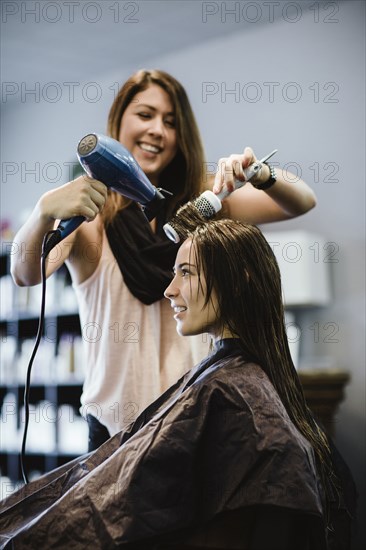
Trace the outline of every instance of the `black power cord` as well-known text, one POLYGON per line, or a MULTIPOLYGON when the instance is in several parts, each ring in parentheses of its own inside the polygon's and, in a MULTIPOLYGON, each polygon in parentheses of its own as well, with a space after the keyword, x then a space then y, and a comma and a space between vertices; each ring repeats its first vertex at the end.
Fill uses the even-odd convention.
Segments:
POLYGON ((36 340, 31 357, 28 365, 27 370, 24 394, 24 409, 25 413, 23 437, 20 458, 20 467, 25 485, 29 483, 29 480, 26 472, 25 463, 25 455, 26 441, 29 423, 29 404, 30 388, 31 372, 33 364, 42 336, 44 321, 45 308, 46 286, 46 260, 47 256, 52 249, 59 241, 60 231, 58 230, 53 230, 46 233, 42 244, 41 267, 41 282, 42 286, 41 303, 41 309, 38 326, 36 340))

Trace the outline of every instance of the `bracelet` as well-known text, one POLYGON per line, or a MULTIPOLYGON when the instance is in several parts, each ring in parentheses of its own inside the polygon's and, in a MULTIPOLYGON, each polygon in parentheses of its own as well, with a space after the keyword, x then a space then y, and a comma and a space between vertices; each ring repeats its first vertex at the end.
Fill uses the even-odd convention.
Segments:
POLYGON ((274 167, 265 162, 262 164, 266 164, 269 168, 270 170, 270 174, 269 179, 264 182, 258 184, 252 183, 252 184, 256 189, 261 190, 265 190, 271 187, 276 183, 277 179, 277 178, 274 167))

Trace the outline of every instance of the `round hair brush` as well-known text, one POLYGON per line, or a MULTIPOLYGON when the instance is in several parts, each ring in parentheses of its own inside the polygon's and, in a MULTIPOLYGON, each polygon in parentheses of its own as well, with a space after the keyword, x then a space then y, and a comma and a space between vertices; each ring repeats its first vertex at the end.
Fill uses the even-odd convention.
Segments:
MULTIPOLYGON (((199 225, 203 224, 209 219, 215 216, 222 209, 222 200, 231 193, 225 187, 220 193, 216 194, 209 190, 205 191, 197 198, 180 207, 175 215, 169 222, 165 224, 163 228, 168 238, 177 244, 186 237, 188 233, 192 231, 199 225)), ((262 164, 278 151, 274 151, 259 161, 252 164, 247 168, 243 170, 246 179, 243 181, 236 180, 234 190, 241 188, 248 181, 262 168, 262 164)))

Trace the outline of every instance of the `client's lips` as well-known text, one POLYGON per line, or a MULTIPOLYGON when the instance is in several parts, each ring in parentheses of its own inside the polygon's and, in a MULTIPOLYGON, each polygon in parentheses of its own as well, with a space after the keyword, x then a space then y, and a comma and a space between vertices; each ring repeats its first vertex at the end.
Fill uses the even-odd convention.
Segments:
POLYGON ((180 313, 187 310, 188 309, 184 306, 174 306, 173 308, 175 313, 180 313))

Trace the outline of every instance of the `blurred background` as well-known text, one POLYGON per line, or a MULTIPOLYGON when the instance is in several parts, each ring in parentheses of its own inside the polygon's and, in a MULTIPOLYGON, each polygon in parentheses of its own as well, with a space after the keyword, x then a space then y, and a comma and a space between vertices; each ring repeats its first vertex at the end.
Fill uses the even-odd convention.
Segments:
MULTIPOLYGON (((72 179, 77 166, 76 147, 79 139, 89 132, 105 133, 108 110, 119 88, 129 75, 140 68, 160 68, 172 74, 185 86, 193 106, 202 135, 209 169, 214 170, 219 158, 251 146, 259 157, 278 147, 274 161, 307 182, 315 190, 318 206, 308 214, 290 221, 263 227, 269 233, 286 232, 287 246, 291 235, 311 275, 319 269, 326 272, 330 283, 328 296, 324 303, 295 304, 289 310, 295 327, 296 361, 300 371, 347 374, 331 421, 335 441, 352 470, 360 496, 360 518, 365 517, 365 116, 365 2, 349 0, 327 1, 233 1, 221 2, 152 0, 148 1, 80 1, 76 2, 50 1, 5 1, 1 3, 1 69, 2 85, 1 114, 1 216, 2 256, 11 254, 11 237, 29 214, 41 194, 72 179)), ((7 386, 17 347, 17 335, 9 336, 9 328, 4 325, 1 351, 3 364, 1 385, 7 386)), ((4 267, 2 289, 2 318, 16 316, 16 309, 22 307, 21 298, 14 298, 12 284, 4 267)), ((365 526, 361 520, 353 548, 365 547, 365 526)), ((64 304, 74 304, 66 289, 64 304)), ((297 263, 289 254, 285 259, 289 263, 297 263)), ((60 288, 54 282, 56 297, 60 288)))

